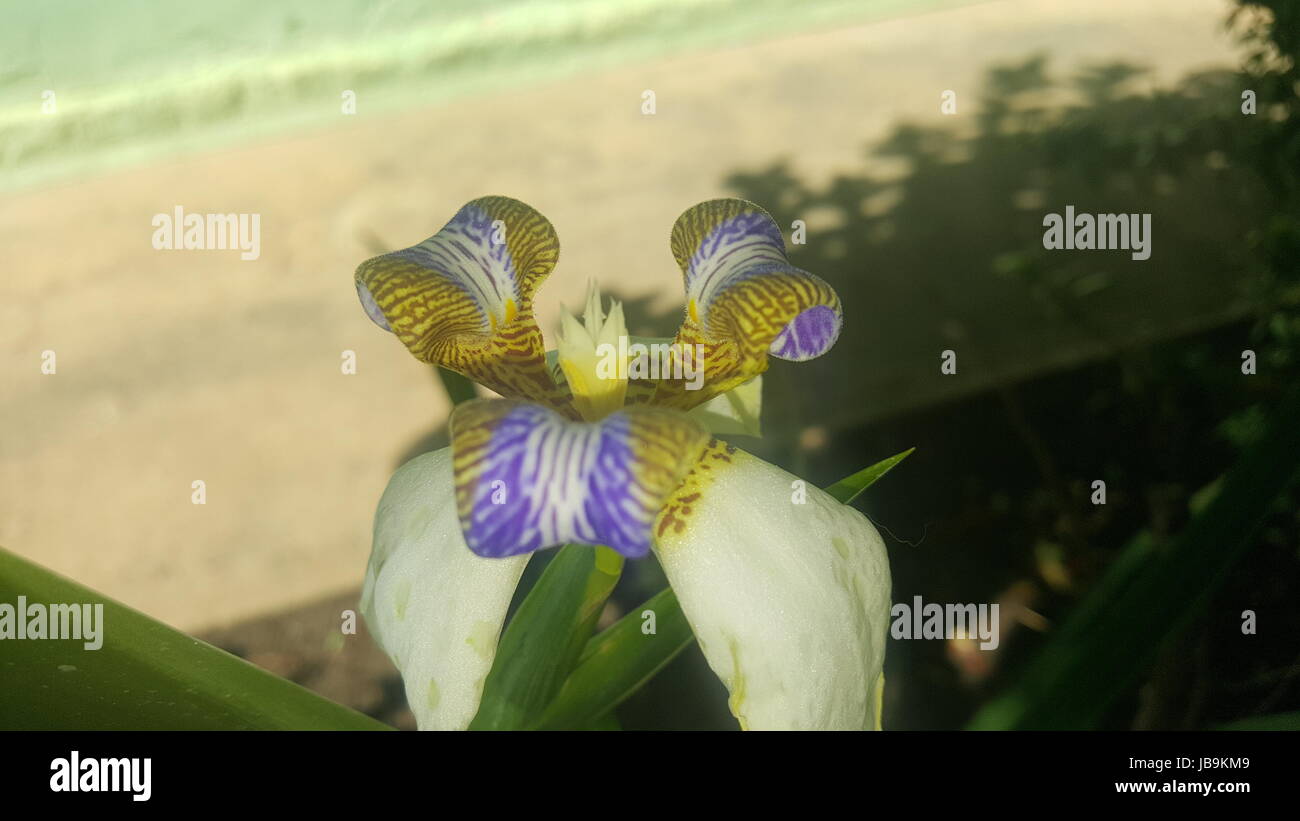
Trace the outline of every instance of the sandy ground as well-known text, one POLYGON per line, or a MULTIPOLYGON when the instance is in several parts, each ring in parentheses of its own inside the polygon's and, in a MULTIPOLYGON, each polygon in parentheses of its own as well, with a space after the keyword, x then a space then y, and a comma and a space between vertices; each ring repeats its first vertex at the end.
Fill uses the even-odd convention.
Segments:
POLYGON ((544 328, 554 327, 558 305, 578 303, 589 277, 625 295, 656 295, 654 307, 667 309, 680 299, 679 278, 667 246, 668 227, 683 207, 720 194, 725 173, 787 157, 813 183, 859 163, 863 143, 902 120, 936 120, 941 90, 974 90, 987 64, 1046 50, 1060 67, 1115 57, 1150 65, 1156 79, 1171 80, 1191 69, 1232 64, 1235 51, 1221 25, 1227 5, 1216 0, 1065 4, 1050 0, 1008 1, 682 57, 386 117, 343 117, 335 128, 15 195, 0 200, 0 241, 7 271, 0 301, 0 544, 184 629, 219 626, 355 588, 364 570, 372 509, 400 454, 446 417, 447 405, 427 370, 362 315, 351 287, 351 271, 376 243, 388 250, 424 239, 468 199, 487 193, 509 194, 537 206, 556 224, 564 247, 559 267, 538 301, 544 328), (155 251, 150 218, 179 204, 189 211, 261 213, 261 257, 242 262, 235 251, 155 251), (641 114, 641 94, 656 91, 657 114, 641 114), (57 354, 57 374, 41 374, 43 350, 57 354), (341 373, 341 354, 356 351, 357 374, 341 373), (191 504, 193 481, 206 482, 206 505, 191 504))

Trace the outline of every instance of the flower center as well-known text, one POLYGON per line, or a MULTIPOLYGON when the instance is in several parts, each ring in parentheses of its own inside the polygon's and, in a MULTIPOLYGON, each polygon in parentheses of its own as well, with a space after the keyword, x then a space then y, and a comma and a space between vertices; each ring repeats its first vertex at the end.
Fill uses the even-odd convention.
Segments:
POLYGON ((620 339, 628 335, 621 303, 612 300, 608 316, 602 311, 600 294, 593 283, 589 288, 582 320, 563 313, 561 335, 557 348, 559 363, 572 394, 574 406, 586 422, 596 421, 624 407, 627 386, 627 362, 626 345, 619 345, 620 339))

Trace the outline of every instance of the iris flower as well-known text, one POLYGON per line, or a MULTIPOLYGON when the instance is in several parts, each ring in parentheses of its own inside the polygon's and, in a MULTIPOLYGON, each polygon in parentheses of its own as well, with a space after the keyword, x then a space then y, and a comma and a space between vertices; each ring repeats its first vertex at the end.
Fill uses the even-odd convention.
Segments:
POLYGON ((476 714, 510 601, 531 552, 568 543, 587 544, 634 559, 655 552, 710 666, 728 689, 731 711, 746 729, 878 729, 884 651, 890 604, 890 578, 883 541, 866 516, 781 469, 713 436, 708 425, 749 404, 771 357, 799 362, 822 355, 835 343, 843 321, 839 297, 826 282, 789 264, 779 226, 762 208, 735 198, 697 204, 679 217, 671 232, 671 250, 684 276, 687 309, 672 346, 656 350, 660 368, 627 338, 621 305, 606 311, 593 291, 581 322, 566 315, 558 349, 549 359, 533 311, 533 295, 558 262, 558 236, 547 218, 523 202, 491 195, 468 203, 437 233, 417 245, 370 259, 355 271, 356 288, 368 317, 398 338, 416 358, 463 374, 502 396, 458 404, 450 419, 450 447, 418 456, 397 470, 379 501, 361 602, 368 626, 402 674, 408 701, 421 729, 464 729, 476 714))

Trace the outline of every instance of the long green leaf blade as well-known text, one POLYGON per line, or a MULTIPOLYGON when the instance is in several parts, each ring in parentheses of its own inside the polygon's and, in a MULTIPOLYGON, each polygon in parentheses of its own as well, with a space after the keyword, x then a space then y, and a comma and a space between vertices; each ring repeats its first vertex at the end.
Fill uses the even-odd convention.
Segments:
POLYGON ((1216 730, 1235 731, 1300 731, 1300 711, 1249 717, 1212 728, 1216 730))
POLYGON ((692 642, 694 637, 673 591, 666 588, 588 642, 577 666, 537 725, 543 729, 578 729, 610 714, 611 710, 647 682, 692 642), (648 611, 654 613, 655 633, 643 633, 644 615, 648 611))
POLYGON ((17 607, 19 595, 29 604, 103 605, 100 649, 86 649, 82 640, 4 638, 0 658, 0 728, 54 730, 209 730, 266 729, 379 730, 391 728, 176 630, 0 548, 0 603, 17 607))
POLYGON ((858 496, 915 451, 915 447, 905 451, 874 464, 845 478, 826 488, 826 492, 844 504, 848 504, 855 500, 858 496))
POLYGON ((602 608, 621 575, 622 557, 610 549, 569 544, 560 550, 526 597, 500 639, 496 659, 486 681, 480 707, 469 729, 488 730, 522 729, 535 723, 555 696, 574 667, 593 632, 602 608))

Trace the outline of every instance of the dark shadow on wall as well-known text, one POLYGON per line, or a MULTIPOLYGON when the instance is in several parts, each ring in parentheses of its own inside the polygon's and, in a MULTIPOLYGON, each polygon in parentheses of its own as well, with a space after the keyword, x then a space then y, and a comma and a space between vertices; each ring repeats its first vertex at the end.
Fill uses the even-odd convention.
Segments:
POLYGON ((836 428, 891 415, 1100 358, 1149 341, 1217 325, 1246 314, 1256 282, 1245 237, 1267 212, 1269 197, 1252 170, 1234 163, 1240 81, 1227 72, 1192 76, 1171 91, 1130 92, 1142 70, 1112 63, 1062 81, 1050 75, 1046 58, 1039 56, 990 70, 977 108, 937 127, 901 126, 868 153, 863 171, 841 175, 815 189, 798 180, 787 162, 733 174, 727 182, 737 193, 768 208, 788 233, 796 219, 807 223, 807 243, 790 247, 792 262, 833 282, 843 300, 848 322, 834 352, 790 377, 819 386, 817 391, 790 390, 792 414, 836 428), (1044 217, 1071 207, 1079 214, 1151 214, 1150 259, 1133 260, 1131 250, 1054 251, 1043 248, 1044 217), (957 375, 940 379, 940 355, 947 349, 957 354, 957 375))
MULTIPOLYGON (((1300 376, 1300 299, 1295 157, 1300 146, 1294 94, 1283 79, 1218 72, 1191 75, 1171 89, 1137 91, 1144 71, 1121 63, 1097 66, 1062 81, 1042 56, 990 69, 977 111, 939 127, 901 126, 868 153, 866 167, 815 189, 799 179, 786 161, 728 178, 735 193, 765 206, 789 234, 796 219, 806 221, 807 244, 791 246, 792 262, 832 282, 845 303, 846 328, 835 350, 810 364, 776 363, 766 377, 763 454, 822 485, 911 446, 917 454, 869 492, 863 504, 890 543, 895 602, 1001 603, 1004 641, 996 652, 980 652, 966 641, 890 641, 885 725, 897 728, 955 728, 1008 683, 1136 533, 1167 545, 1258 430, 1280 393, 1300 376), (1128 250, 1048 250, 1043 244, 1045 215, 1078 212, 1151 214, 1151 258, 1137 261, 1128 250), (1259 114, 1243 114, 1242 90, 1257 89, 1259 114), (943 375, 939 365, 945 349, 957 354, 957 374, 943 375), (1259 364, 1250 377, 1241 372, 1245 349, 1255 350, 1259 364), (1107 483, 1105 504, 1097 504, 1097 480, 1107 483)), ((1300 706, 1293 636, 1300 620, 1289 603, 1300 589, 1298 500, 1294 491, 1277 505, 1244 566, 1107 718, 1107 727, 1186 728, 1300 706), (1239 627, 1243 602, 1285 628, 1244 648, 1239 627)))

